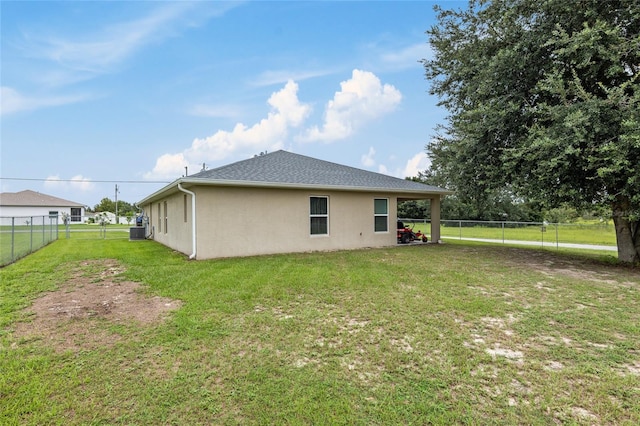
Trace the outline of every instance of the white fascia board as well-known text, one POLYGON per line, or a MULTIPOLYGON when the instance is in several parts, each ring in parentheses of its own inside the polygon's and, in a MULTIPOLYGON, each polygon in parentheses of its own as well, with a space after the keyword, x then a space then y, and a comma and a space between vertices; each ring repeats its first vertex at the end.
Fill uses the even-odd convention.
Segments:
POLYGON ((440 196, 453 194, 454 192, 446 190, 427 191, 420 190, 367 187, 336 185, 327 185, 307 184, 268 182, 236 180, 224 180, 189 178, 181 178, 166 186, 141 200, 138 204, 142 205, 162 197, 178 191, 177 185, 180 184, 186 188, 194 186, 246 187, 255 188, 295 189, 330 190, 334 191, 388 193, 398 194, 402 198, 408 198, 401 195, 411 196, 410 198, 418 199, 422 198, 426 199, 436 195, 440 196))

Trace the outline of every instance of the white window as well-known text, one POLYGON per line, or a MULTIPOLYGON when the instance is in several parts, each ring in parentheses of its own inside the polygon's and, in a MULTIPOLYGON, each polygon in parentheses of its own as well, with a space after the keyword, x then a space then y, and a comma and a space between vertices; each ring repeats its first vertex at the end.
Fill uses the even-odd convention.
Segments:
POLYGON ((388 232, 388 199, 374 199, 374 232, 388 232))
POLYGON ((310 197, 310 235, 328 235, 328 197, 325 196, 321 197, 310 197))

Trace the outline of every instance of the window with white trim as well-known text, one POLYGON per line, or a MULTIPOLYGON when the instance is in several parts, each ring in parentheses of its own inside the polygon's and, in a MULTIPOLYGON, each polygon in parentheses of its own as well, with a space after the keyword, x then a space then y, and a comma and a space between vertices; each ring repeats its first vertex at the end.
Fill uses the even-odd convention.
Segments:
POLYGON ((319 197, 310 197, 310 235, 328 235, 328 197, 324 196, 319 197))
POLYGON ((71 222, 81 222, 82 220, 82 212, 81 208, 73 208, 73 206, 70 210, 70 218, 71 222))
POLYGON ((375 198, 374 201, 374 232, 388 232, 388 199, 383 199, 375 198))

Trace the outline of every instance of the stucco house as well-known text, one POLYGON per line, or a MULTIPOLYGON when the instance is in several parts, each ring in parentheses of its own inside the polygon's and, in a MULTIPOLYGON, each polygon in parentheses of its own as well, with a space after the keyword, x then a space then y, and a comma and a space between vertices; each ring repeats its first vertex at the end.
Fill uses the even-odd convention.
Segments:
MULTIPOLYGON (((61 216, 65 214, 69 215, 72 223, 77 222, 82 222, 85 212, 85 206, 82 204, 30 190, 19 191, 14 193, 8 192, 0 193, 0 223, 3 225, 11 225, 11 217, 21 218, 40 217, 44 216, 53 218, 57 216, 61 224, 62 222, 61 216)), ((23 220, 18 224, 24 224, 23 220)))
POLYGON ((114 213, 107 211, 103 212, 96 212, 87 214, 87 218, 93 218, 94 223, 98 223, 99 220, 98 215, 103 215, 106 219, 109 224, 133 224, 134 217, 127 218, 127 216, 118 216, 118 220, 116 222, 116 216, 114 213))
POLYGON ((280 150, 181 178, 146 197, 138 203, 148 220, 148 237, 176 250, 198 259, 387 246, 396 244, 397 203, 404 200, 429 199, 431 207, 431 240, 437 242, 440 238, 440 198, 450 192, 445 189, 346 166, 280 150))

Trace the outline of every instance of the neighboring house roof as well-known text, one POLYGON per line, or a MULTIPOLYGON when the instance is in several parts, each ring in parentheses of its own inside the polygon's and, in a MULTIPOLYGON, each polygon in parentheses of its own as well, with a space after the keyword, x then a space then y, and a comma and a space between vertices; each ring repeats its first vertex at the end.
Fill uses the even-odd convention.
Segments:
POLYGON ((144 199, 140 203, 151 201, 180 183, 186 185, 253 186, 284 188, 303 188, 369 191, 385 191, 421 194, 451 194, 452 192, 442 188, 330 162, 281 150, 262 155, 213 169, 200 172, 180 179, 144 199))
POLYGON ((0 206, 31 207, 84 207, 84 205, 82 204, 37 192, 29 190, 25 190, 20 192, 12 193, 8 192, 0 193, 0 206))

